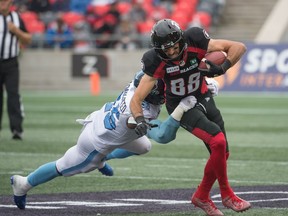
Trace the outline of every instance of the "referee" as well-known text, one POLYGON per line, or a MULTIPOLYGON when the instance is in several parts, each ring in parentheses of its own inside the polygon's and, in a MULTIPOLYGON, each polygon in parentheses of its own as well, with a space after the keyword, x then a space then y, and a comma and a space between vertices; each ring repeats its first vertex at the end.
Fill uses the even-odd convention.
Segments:
POLYGON ((19 92, 19 72, 18 57, 20 49, 20 43, 24 45, 29 44, 31 41, 32 36, 28 33, 23 22, 18 13, 14 11, 9 11, 13 3, 13 0, 0 0, 0 131, 2 124, 3 106, 4 94, 4 89, 6 89, 7 97, 7 107, 11 133, 12 131, 12 139, 21 140, 23 131, 22 124, 24 115, 19 92))

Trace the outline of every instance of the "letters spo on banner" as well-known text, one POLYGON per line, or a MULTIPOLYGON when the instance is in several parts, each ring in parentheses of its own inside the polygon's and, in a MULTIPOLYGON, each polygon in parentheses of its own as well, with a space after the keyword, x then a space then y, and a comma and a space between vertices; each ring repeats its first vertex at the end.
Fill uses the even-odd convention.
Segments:
POLYGON ((288 91, 288 44, 268 45, 254 45, 247 45, 247 51, 240 61, 223 76, 217 78, 220 84, 220 88, 223 90, 232 91, 288 91))

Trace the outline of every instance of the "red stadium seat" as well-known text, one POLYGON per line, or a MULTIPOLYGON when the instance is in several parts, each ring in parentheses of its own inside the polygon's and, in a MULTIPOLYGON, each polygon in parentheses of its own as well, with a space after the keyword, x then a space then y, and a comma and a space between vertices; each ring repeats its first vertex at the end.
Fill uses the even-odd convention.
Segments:
POLYGON ((171 15, 171 19, 177 22, 183 30, 186 29, 187 25, 190 21, 187 13, 186 15, 184 14, 180 11, 181 12, 175 12, 171 15))
POLYGON ((131 2, 132 4, 137 3, 143 3, 141 4, 146 3, 152 5, 154 0, 132 0, 131 2))
POLYGON ((93 6, 93 11, 95 15, 99 17, 103 16, 109 11, 110 7, 110 5, 108 4, 104 4, 106 5, 97 5, 93 6))
POLYGON ((148 21, 138 22, 136 25, 137 31, 142 34, 150 33, 152 28, 155 23, 155 21, 151 19, 146 20, 148 21))
POLYGON ((168 11, 164 7, 160 6, 155 6, 157 7, 153 7, 148 11, 147 12, 148 18, 154 19, 156 21, 169 17, 168 11))
POLYGON ((188 15, 191 19, 196 10, 197 5, 188 3, 189 2, 184 1, 182 2, 180 2, 174 5, 174 9, 173 10, 174 12, 178 12, 180 11, 184 14, 188 15))
POLYGON ((182 2, 189 3, 191 5, 197 6, 200 0, 178 0, 175 2, 179 3, 182 2))
POLYGON ((193 18, 193 20, 197 20, 206 31, 210 31, 209 30, 211 26, 212 18, 210 14, 206 12, 201 11, 197 11, 199 12, 196 12, 193 18))
POLYGON ((32 22, 31 20, 27 26, 26 24, 26 27, 29 33, 34 34, 39 34, 44 33, 45 29, 45 24, 43 22, 36 20, 32 20, 32 22))
POLYGON ((29 22, 34 20, 38 20, 38 15, 34 12, 30 11, 26 11, 20 14, 20 15, 23 21, 28 24, 29 22))
POLYGON ((117 5, 117 7, 118 11, 122 14, 127 14, 131 9, 131 4, 127 2, 119 2, 117 5))
POLYGON ((63 13, 62 18, 66 24, 70 27, 73 27, 74 24, 80 21, 83 21, 84 20, 84 16, 81 14, 74 12, 65 12, 67 13, 63 13))

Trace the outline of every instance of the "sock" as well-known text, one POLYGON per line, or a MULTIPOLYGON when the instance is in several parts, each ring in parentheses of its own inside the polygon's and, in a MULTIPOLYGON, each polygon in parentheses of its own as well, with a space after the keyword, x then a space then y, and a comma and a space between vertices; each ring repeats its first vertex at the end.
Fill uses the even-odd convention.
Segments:
POLYGON ((56 161, 52 162, 50 162, 45 164, 41 166, 33 172, 28 175, 28 179, 27 179, 29 184, 34 187, 40 184, 42 184, 51 180, 55 178, 56 177, 60 176, 56 168, 56 161))
POLYGON ((210 196, 210 192, 214 183, 215 183, 216 179, 216 175, 213 169, 214 169, 213 166, 211 159, 209 158, 206 164, 204 171, 204 176, 198 188, 197 193, 197 197, 202 200, 208 200, 210 196))
MULTIPOLYGON (((199 199, 206 200, 210 197, 210 192, 214 184, 217 179, 216 175, 214 171, 213 164, 211 164, 211 162, 210 157, 206 164, 204 171, 204 176, 201 183, 198 188, 197 192, 197 196, 199 199)), ((227 161, 229 156, 229 152, 226 152, 226 161, 227 161)))
POLYGON ((209 145, 211 149, 211 154, 208 162, 209 164, 209 168, 210 170, 213 166, 213 169, 218 181, 221 193, 222 198, 226 198, 224 197, 229 196, 234 193, 233 192, 229 184, 228 180, 227 171, 226 150, 226 141, 225 137, 223 133, 218 133, 217 135, 213 137, 209 143, 209 145))
POLYGON ((121 159, 129 157, 135 155, 139 155, 137 154, 136 153, 125 150, 126 149, 117 148, 107 155, 106 155, 105 159, 107 160, 116 159, 121 159))
POLYGON ((14 178, 17 176, 17 180, 15 182, 15 179, 14 179, 13 184, 13 191, 14 195, 18 196, 22 196, 26 194, 27 194, 27 192, 33 187, 28 183, 27 178, 28 177, 22 177, 24 176, 15 175, 14 178))

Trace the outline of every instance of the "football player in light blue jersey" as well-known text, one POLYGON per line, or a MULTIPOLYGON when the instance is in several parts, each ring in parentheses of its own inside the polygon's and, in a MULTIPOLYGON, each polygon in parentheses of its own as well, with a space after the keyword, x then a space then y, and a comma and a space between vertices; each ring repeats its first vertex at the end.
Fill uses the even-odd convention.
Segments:
MULTIPOLYGON (((97 169, 104 175, 113 176, 113 170, 105 161, 117 158, 125 158, 134 155, 141 155, 150 151, 151 147, 151 143, 148 137, 160 143, 167 143, 175 139, 181 117, 188 110, 194 107, 197 102, 193 96, 182 99, 175 111, 163 122, 156 120, 160 113, 162 104, 165 102, 164 93, 164 83, 160 78, 154 88, 142 104, 145 118, 151 127, 146 137, 135 133, 135 121, 132 116, 129 107, 130 101, 144 73, 140 71, 113 103, 106 103, 101 109, 94 112, 84 119, 78 119, 77 122, 81 123, 83 127, 76 144, 66 151, 66 153, 58 160, 44 164, 25 177, 18 175, 11 176, 11 183, 14 195, 14 201, 19 209, 25 209, 27 192, 32 188, 38 185, 49 181, 59 176, 70 176, 81 173, 86 173, 91 171, 97 169)), ((209 89, 215 96, 218 92, 218 88, 216 80, 207 81, 209 89)))

